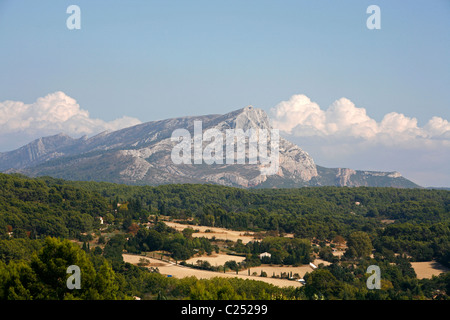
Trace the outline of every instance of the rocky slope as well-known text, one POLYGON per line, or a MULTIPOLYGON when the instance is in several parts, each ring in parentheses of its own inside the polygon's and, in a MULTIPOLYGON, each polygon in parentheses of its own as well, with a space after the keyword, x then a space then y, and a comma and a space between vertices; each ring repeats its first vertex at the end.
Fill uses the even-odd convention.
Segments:
MULTIPOLYGON (((152 185, 172 183, 211 183, 249 188, 254 187, 286 187, 330 185, 349 186, 357 186, 361 185, 374 186, 419 187, 396 173, 368 172, 345 169, 329 169, 317 166, 306 151, 279 136, 279 167, 274 174, 261 174, 263 166, 261 163, 249 164, 249 153, 248 144, 245 153, 244 164, 231 164, 226 162, 226 131, 240 129, 244 131, 262 129, 269 133, 267 143, 270 148, 272 142, 270 120, 263 110, 249 106, 223 115, 210 115, 194 117, 185 117, 149 122, 112 132, 105 132, 90 138, 74 139, 63 134, 42 138, 11 152, 0 153, 0 170, 4 172, 19 172, 31 176, 49 175, 66 179, 105 181, 130 184, 148 184, 152 185), (172 157, 172 150, 180 143, 170 138, 176 129, 184 129, 189 132, 191 145, 195 146, 195 121, 201 121, 203 132, 212 128, 223 134, 223 141, 219 140, 224 159, 222 164, 193 164, 175 164, 172 157)), ((204 140, 202 146, 202 150, 214 140, 204 140)), ((221 148, 216 147, 215 152, 221 148)), ((257 140, 258 146, 261 141, 257 140)))

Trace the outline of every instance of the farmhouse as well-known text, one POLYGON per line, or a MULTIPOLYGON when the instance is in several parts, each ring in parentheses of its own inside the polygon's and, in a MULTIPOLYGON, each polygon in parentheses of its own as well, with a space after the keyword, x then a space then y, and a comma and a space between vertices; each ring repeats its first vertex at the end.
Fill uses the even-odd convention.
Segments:
POLYGON ((271 258, 271 254, 267 252, 263 252, 265 253, 261 253, 259 256, 260 260, 261 259, 265 257, 271 258))

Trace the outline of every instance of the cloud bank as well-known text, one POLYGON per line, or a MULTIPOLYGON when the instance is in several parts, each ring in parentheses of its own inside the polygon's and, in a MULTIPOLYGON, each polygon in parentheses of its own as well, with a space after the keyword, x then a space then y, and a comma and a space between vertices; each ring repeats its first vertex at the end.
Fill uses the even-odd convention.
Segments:
POLYGON ((309 152, 318 164, 331 167, 351 167, 355 169, 372 170, 401 171, 405 176, 422 185, 445 186, 450 186, 450 171, 448 164, 450 160, 450 121, 437 116, 432 117, 424 126, 419 126, 416 118, 395 112, 388 113, 378 122, 369 116, 364 108, 355 106, 353 102, 346 98, 341 98, 333 102, 327 109, 323 109, 305 95, 300 94, 292 96, 289 100, 281 102, 270 110, 273 127, 281 130, 287 138, 309 152))
POLYGON ((14 148, 10 138, 15 137, 14 141, 18 147, 27 142, 40 137, 56 134, 63 132, 73 137, 79 137, 83 135, 93 135, 106 130, 112 131, 142 123, 138 119, 125 116, 121 118, 108 122, 98 119, 91 118, 88 111, 81 109, 76 100, 70 97, 63 92, 58 91, 39 98, 35 102, 30 104, 26 104, 20 101, 6 101, 0 102, 0 145, 4 151, 7 148, 14 148))
POLYGON ((357 139, 385 144, 401 144, 415 142, 414 146, 432 141, 445 141, 450 142, 450 122, 437 116, 430 119, 424 127, 418 127, 418 120, 393 111, 385 115, 380 123, 369 116, 364 108, 356 107, 354 103, 346 98, 337 99, 328 109, 322 110, 318 104, 311 101, 306 95, 294 95, 287 101, 281 102, 271 109, 273 126, 291 135, 299 137, 308 137, 317 136, 335 141, 340 140, 357 139))

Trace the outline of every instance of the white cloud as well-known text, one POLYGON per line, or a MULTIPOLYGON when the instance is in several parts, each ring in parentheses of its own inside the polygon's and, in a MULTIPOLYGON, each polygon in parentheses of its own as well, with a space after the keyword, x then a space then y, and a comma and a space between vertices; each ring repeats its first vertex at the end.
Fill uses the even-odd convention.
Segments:
POLYGON ((450 140, 450 122, 439 117, 432 117, 424 127, 419 127, 417 119, 408 117, 403 114, 392 112, 385 115, 380 123, 369 116, 364 108, 355 106, 348 98, 337 99, 327 110, 322 110, 318 104, 311 101, 306 95, 294 95, 287 101, 281 102, 271 109, 272 121, 274 127, 296 137, 311 137, 316 136, 330 139, 334 141, 339 140, 358 139, 380 143, 400 143, 413 141, 422 143, 431 140, 450 140))
POLYGON ((419 126, 417 119, 397 112, 388 113, 378 122, 369 116, 364 108, 355 106, 348 98, 338 99, 325 110, 305 95, 294 95, 289 100, 281 102, 270 110, 273 128, 279 128, 285 137, 298 145, 311 154, 317 164, 332 167, 350 167, 355 169, 389 171, 399 171, 406 177, 421 185, 450 186, 450 170, 448 166, 450 159, 450 122, 440 117, 434 116, 423 126, 419 126))
POLYGON ((428 132, 436 139, 443 139, 450 140, 450 122, 439 117, 433 116, 424 127, 424 129, 428 132))
POLYGON ((328 130, 328 134, 344 136, 349 136, 358 137, 369 139, 375 136, 378 130, 376 121, 372 119, 366 114, 366 110, 363 108, 358 108, 349 100, 345 98, 341 98, 333 103, 326 111, 326 126, 328 130))
POLYGON ((113 131, 141 123, 138 119, 125 116, 121 118, 108 122, 98 119, 91 118, 88 111, 81 109, 76 100, 66 95, 64 92, 58 91, 39 98, 35 102, 30 104, 26 104, 20 101, 9 101, 0 102, 0 135, 4 137, 15 135, 20 136, 22 141, 27 138, 31 140, 37 138, 62 132, 74 137, 78 137, 84 135, 92 135, 107 130, 113 131))
POLYGON ((306 95, 294 95, 287 101, 280 102, 276 107, 271 110, 273 117, 273 126, 288 133, 292 133, 294 129, 299 130, 298 135, 320 135, 326 132, 324 125, 325 121, 325 112, 321 110, 318 104, 311 101, 306 95))

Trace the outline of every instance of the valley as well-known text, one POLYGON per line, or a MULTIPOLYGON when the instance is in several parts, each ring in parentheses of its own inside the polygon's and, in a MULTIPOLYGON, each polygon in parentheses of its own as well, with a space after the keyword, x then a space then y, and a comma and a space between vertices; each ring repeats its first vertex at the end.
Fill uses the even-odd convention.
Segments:
POLYGON ((140 186, 88 181, 71 181, 48 177, 32 178, 16 174, 0 174, 0 280, 0 295, 18 298, 48 297, 55 299, 66 297, 122 299, 133 297, 141 299, 316 299, 408 299, 446 299, 449 278, 450 192, 446 190, 408 189, 369 187, 346 188, 338 187, 316 187, 249 190, 210 184, 169 184, 157 186, 140 186), (66 263, 82 266, 99 280, 88 277, 91 290, 70 291, 51 279, 56 275, 64 280, 66 263), (372 265, 379 266, 381 273, 381 289, 373 290, 366 288, 367 268, 372 265), (41 268, 46 265, 54 267, 48 276, 41 268), (51 264, 48 259, 58 259, 62 265, 51 264), (93 284, 111 283, 107 288, 93 284), (27 282, 29 275, 35 280, 27 282))

